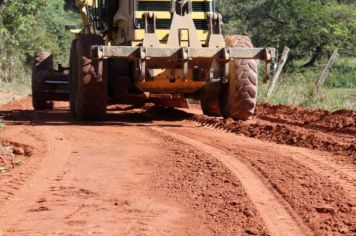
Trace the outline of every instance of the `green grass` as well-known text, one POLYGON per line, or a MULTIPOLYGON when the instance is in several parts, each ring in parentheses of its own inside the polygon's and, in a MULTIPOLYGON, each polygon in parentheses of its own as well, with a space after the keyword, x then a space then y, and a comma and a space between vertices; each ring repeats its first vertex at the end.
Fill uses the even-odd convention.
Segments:
POLYGON ((333 68, 322 89, 321 95, 315 97, 310 94, 326 62, 325 60, 321 61, 317 66, 310 69, 301 70, 299 68, 305 61, 297 61, 290 65, 286 72, 282 74, 270 99, 266 99, 266 92, 268 88, 268 84, 263 84, 260 81, 258 102, 267 102, 275 104, 283 104, 304 106, 313 109, 325 109, 334 111, 335 110, 345 109, 356 110, 356 58, 340 58, 333 68))
POLYGON ((13 82, 4 82, 0 81, 0 88, 4 88, 6 90, 12 91, 14 95, 19 96, 25 96, 31 93, 31 80, 30 80, 27 75, 26 77, 20 80, 17 80, 13 82))
POLYGON ((29 95, 31 92, 31 84, 30 75, 24 75, 24 76, 18 79, 11 82, 5 82, 0 80, 0 104, 4 104, 11 101, 11 100, 23 97, 29 95))
POLYGON ((356 88, 356 57, 345 57, 343 58, 339 58, 336 62, 336 63, 333 67, 329 77, 326 81, 325 86, 329 88, 356 88))

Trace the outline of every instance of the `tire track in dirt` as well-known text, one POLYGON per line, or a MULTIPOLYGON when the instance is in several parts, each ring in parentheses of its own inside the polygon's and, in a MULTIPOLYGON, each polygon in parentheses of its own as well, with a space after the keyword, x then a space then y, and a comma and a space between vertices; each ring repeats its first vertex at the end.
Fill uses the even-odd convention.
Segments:
MULTIPOLYGON (((252 224, 258 225, 254 234, 261 235, 264 228, 263 222, 267 216, 269 221, 268 228, 276 227, 277 235, 286 235, 278 231, 283 227, 295 227, 304 234, 311 230, 314 235, 353 235, 356 231, 356 206, 354 197, 355 181, 354 134, 348 135, 347 131, 355 127, 348 120, 342 121, 342 127, 337 127, 342 135, 332 133, 334 129, 328 130, 330 118, 315 119, 304 125, 290 123, 290 116, 278 118, 265 121, 262 116, 247 122, 232 122, 228 120, 209 118, 206 126, 192 121, 196 118, 205 122, 207 117, 174 110, 164 110, 168 116, 152 114, 145 108, 135 110, 128 114, 109 114, 109 122, 98 123, 100 127, 94 128, 90 125, 85 129, 101 141, 103 137, 107 145, 98 150, 114 148, 111 142, 119 137, 126 140, 119 131, 128 127, 139 127, 128 132, 128 138, 147 129, 152 131, 146 141, 155 138, 153 134, 165 135, 176 142, 159 142, 158 150, 166 150, 165 155, 172 155, 167 159, 160 154, 150 155, 147 150, 147 143, 143 142, 138 146, 132 146, 142 139, 137 138, 124 145, 134 152, 143 151, 143 157, 148 158, 145 166, 151 170, 155 169, 150 158, 162 158, 158 161, 169 160, 172 168, 166 171, 162 169, 168 165, 162 165, 157 174, 161 180, 176 180, 174 183, 170 182, 171 192, 162 191, 163 199, 165 194, 177 194, 168 202, 174 206, 181 206, 177 199, 186 197, 184 206, 193 210, 199 209, 197 216, 204 214, 207 219, 192 224, 225 232, 227 228, 238 231, 244 230, 252 224), (260 196, 253 185, 256 181, 273 194, 272 203, 262 204, 266 196, 260 196), (328 153, 299 148, 291 146, 300 146, 329 151, 328 153), (253 215, 249 217, 243 215, 246 207, 252 210, 253 215), (321 131, 311 127, 323 121, 321 131), (280 210, 289 217, 281 220, 278 215, 280 210), (243 191, 240 181, 249 187, 249 191, 243 191), (254 203, 259 207, 254 207, 248 197, 253 194, 254 203), (267 211, 271 206, 275 205, 270 218, 267 211), (234 134, 236 133, 260 139, 252 139, 234 134), (248 170, 251 175, 247 181, 244 177, 248 170), (332 153, 343 154, 347 156, 333 156, 332 153), (283 143, 288 145, 277 145, 272 142, 283 143), (265 214, 263 219, 257 209, 265 214), (163 127, 151 130, 151 126, 163 127), (184 164, 178 161, 191 161, 184 164), (299 217, 305 222, 300 223, 299 217)), ((99 212, 101 216, 116 207, 127 208, 128 214, 123 214, 119 221, 112 225, 116 229, 119 222, 123 223, 128 232, 143 233, 142 226, 146 229, 157 223, 154 228, 161 229, 160 221, 167 218, 167 214, 154 211, 157 207, 150 208, 151 200, 146 201, 142 207, 128 207, 126 201, 100 198, 100 193, 93 193, 87 189, 102 189, 96 185, 82 190, 82 186, 71 189, 74 185, 71 181, 75 172, 78 177, 87 177, 85 172, 78 173, 78 167, 84 163, 77 159, 73 173, 48 173, 50 180, 44 179, 53 194, 42 203, 42 197, 48 197, 32 191, 40 170, 48 168, 44 163, 50 163, 52 156, 48 160, 36 159, 42 162, 35 165, 25 165, 30 167, 19 174, 21 167, 15 170, 14 179, 10 181, 8 190, 12 195, 4 203, 9 212, 24 207, 16 212, 32 212, 21 217, 30 219, 17 228, 28 228, 28 232, 37 232, 33 226, 45 221, 52 222, 58 228, 62 227, 52 216, 68 206, 62 203, 68 200, 79 200, 71 203, 65 224, 75 227, 77 233, 83 233, 86 225, 85 218, 99 212), (19 193, 28 203, 27 193, 30 201, 37 200, 37 204, 28 204, 17 202, 19 193), (155 214, 162 216, 148 223, 147 218, 153 219, 155 214), (133 227, 127 226, 125 220, 134 222, 133 227), (87 199, 90 204, 83 205, 83 199, 87 199), (94 199, 98 202, 89 207, 94 199), (102 204, 111 206, 103 209, 102 204), (53 184, 58 178, 58 184, 53 184)), ((62 143, 60 132, 76 144, 82 142, 73 130, 72 121, 64 110, 41 115, 41 121, 32 128, 31 117, 20 118, 13 113, 14 117, 8 120, 31 127, 32 132, 49 133, 55 136, 44 136, 43 142, 62 143), (65 132, 56 126, 62 118, 68 127, 65 132)), ((142 185, 135 185, 130 188, 137 190, 138 197, 133 200, 132 204, 142 201, 141 197, 145 192, 140 191, 142 185)), ((107 163, 108 171, 103 174, 119 172, 111 169, 113 163, 107 163)), ((5 215, 0 208, 0 221, 15 214, 5 215)), ((102 226, 94 218, 95 230, 101 230, 102 226)), ((136 179, 143 174, 141 170, 131 177, 136 179)), ((336 126, 340 124, 338 114, 334 114, 336 126)), ((93 144, 85 146, 85 150, 91 152, 93 144)), ((61 156, 68 147, 61 145, 61 156)), ((116 180, 121 179, 115 177, 111 186, 117 186, 116 180)), ((35 190, 41 192, 44 186, 40 186, 35 190)), ((35 112, 23 111, 30 116, 35 112)), ((106 158, 96 160, 101 164, 106 158)), ((177 215, 173 208, 171 216, 177 215)), ((12 233, 27 233, 21 230, 12 233)), ((103 224, 109 217, 103 217, 103 224)), ((62 170, 68 166, 57 167, 62 170)), ((238 233, 230 235, 244 235, 238 233)))
MULTIPOLYGON (((62 171, 71 154, 71 144, 63 138, 63 134, 56 130, 50 127, 40 127, 42 128, 33 127, 31 136, 36 135, 37 143, 35 154, 36 158, 33 162, 23 166, 22 170, 18 170, 21 172, 8 173, 8 185, 4 188, 13 188, 11 183, 16 183, 20 186, 11 195, 11 197, 4 197, 6 205, 3 206, 0 210, 0 218, 5 219, 1 223, 9 229, 17 225, 22 215, 17 212, 22 211, 29 207, 28 203, 34 203, 39 199, 43 191, 46 191, 49 182, 56 178, 56 175, 62 171)), ((36 113, 34 113, 29 116, 29 122, 33 125, 42 118, 36 113)), ((46 209, 39 208, 41 209, 27 209, 29 212, 46 211, 46 209)), ((22 108, 26 105, 20 103, 22 108)))
POLYGON ((183 135, 198 140, 214 147, 222 149, 234 156, 242 159, 249 163, 254 170, 263 178, 266 185, 271 185, 277 194, 290 204, 294 211, 298 213, 305 223, 317 235, 336 235, 340 234, 351 235, 356 232, 356 220, 355 216, 356 206, 356 199, 353 194, 355 187, 355 180, 351 180, 355 173, 353 164, 347 165, 334 161, 331 154, 317 151, 267 143, 260 141, 254 141, 248 138, 223 131, 210 128, 199 129, 198 127, 187 127, 183 129, 168 128, 171 132, 183 135))
POLYGON ((270 121, 274 123, 282 123, 290 125, 298 126, 310 129, 314 129, 328 133, 333 133, 336 135, 343 137, 347 137, 354 136, 356 129, 356 111, 346 110, 341 110, 333 112, 325 110, 309 110, 301 107, 282 105, 259 104, 257 109, 256 116, 259 119, 270 121))
POLYGON ((212 155, 208 155, 196 148, 171 137, 155 131, 151 129, 144 130, 152 136, 158 137, 164 141, 164 146, 168 152, 163 158, 152 160, 155 166, 154 170, 155 174, 152 180, 155 191, 164 199, 185 207, 191 210, 195 217, 201 219, 201 224, 194 227, 202 226, 208 230, 205 234, 196 234, 199 235, 256 235, 266 236, 270 235, 262 219, 240 182, 234 174, 212 155))
MULTIPOLYGON (((271 121, 261 119, 258 117, 264 115, 258 115, 254 118, 246 122, 240 121, 234 121, 230 119, 224 119, 217 117, 210 117, 200 114, 201 112, 195 105, 191 110, 163 109, 151 108, 146 111, 147 113, 151 113, 156 117, 171 119, 173 118, 193 121, 207 127, 212 127, 216 129, 226 130, 226 131, 237 134, 242 134, 245 136, 279 144, 285 144, 290 146, 305 147, 311 149, 325 151, 338 155, 348 156, 353 163, 356 164, 356 137, 354 133, 348 135, 344 134, 340 135, 332 131, 328 132, 324 130, 312 129, 308 126, 308 119, 305 120, 306 124, 302 125, 289 124, 283 120, 275 119, 271 121)), ((347 130, 352 129, 354 130, 356 125, 350 121, 340 121, 343 128, 347 130)), ((323 127, 327 127, 335 125, 340 123, 330 124, 328 118, 323 118, 323 127)), ((356 120, 356 115, 350 115, 347 120, 355 118, 356 120)), ((278 110, 271 113, 278 118, 278 110)), ((343 119, 339 117, 335 118, 338 121, 343 119)), ((308 111, 308 115, 312 114, 312 111, 308 111)), ((351 111, 346 113, 356 113, 351 111)))
MULTIPOLYGON (((52 169, 54 173, 62 168, 71 151, 71 147, 70 143, 63 139, 63 135, 55 129, 48 127, 36 127, 36 123, 42 119, 37 112, 30 113, 26 109, 32 102, 27 98, 22 98, 20 100, 0 106, 8 119, 8 114, 14 115, 12 112, 16 113, 14 121, 15 120, 21 121, 26 120, 25 122, 20 122, 13 127, 12 128, 10 134, 6 128, 6 136, 10 136, 12 140, 21 141, 19 137, 23 138, 25 143, 28 142, 31 149, 31 155, 33 154, 34 158, 33 162, 25 163, 18 168, 7 173, 2 177, 4 182, 3 189, 5 194, 1 194, 0 196, 3 200, 0 204, 4 204, 7 201, 21 201, 16 196, 24 196, 23 194, 31 196, 33 186, 45 187, 44 180, 47 173, 43 167, 47 166, 52 169), (28 126, 21 126, 25 124, 28 126)), ((14 123, 6 121, 6 125, 14 125, 14 123)))
MULTIPOLYGON (((327 154, 323 155, 322 154, 316 155, 310 155, 310 153, 301 149, 299 149, 296 154, 291 154, 290 158, 302 164, 308 168, 330 180, 332 182, 337 184, 342 187, 348 193, 350 197, 356 200, 356 166, 352 165, 347 165, 344 163, 338 163, 334 160, 327 154)), ((213 127, 206 127, 202 127, 216 132, 220 130, 213 127)), ((281 153, 285 152, 285 150, 281 150, 281 153)))
POLYGON ((299 127, 295 127, 277 123, 256 121, 244 122, 225 121, 219 118, 208 117, 201 115, 193 115, 193 117, 189 119, 208 127, 213 127, 219 129, 224 129, 230 132, 238 134, 242 134, 248 137, 256 138, 265 141, 272 141, 280 144, 284 144, 292 146, 303 147, 318 150, 331 152, 338 155, 346 155, 352 157, 356 157, 356 145, 354 142, 356 139, 354 138, 347 142, 331 135, 322 132, 299 127))
POLYGON ((7 201, 13 198, 17 193, 25 184, 25 182, 31 178, 34 174, 38 168, 37 163, 41 162, 47 150, 46 143, 41 135, 41 131, 37 130, 37 127, 32 127, 34 132, 30 132, 28 128, 21 127, 17 127, 12 127, 11 132, 8 130, 6 130, 5 135, 6 138, 11 137, 10 141, 11 140, 19 140, 18 137, 21 137, 21 142, 25 145, 26 149, 31 150, 31 155, 27 156, 25 161, 19 165, 0 175, 0 205, 3 205, 7 201))
POLYGON ((25 170, 27 173, 20 172, 27 177, 26 184, 16 191, 16 194, 12 194, 12 198, 7 198, 6 204, 0 210, 0 218, 6 219, 4 225, 11 226, 22 215, 18 215, 14 208, 21 209, 27 206, 29 202, 36 202, 40 197, 42 191, 45 191, 49 181, 62 171, 65 164, 71 153, 71 147, 70 143, 63 139, 61 133, 60 133, 54 129, 44 128, 42 134, 44 139, 49 142, 45 145, 49 148, 42 155, 42 159, 39 167, 31 166, 30 169, 25 170), (35 186, 36 191, 32 191, 35 186))
POLYGON ((287 125, 296 126, 317 131, 320 131, 324 133, 329 133, 334 134, 343 138, 349 139, 351 135, 353 135, 356 131, 352 128, 346 127, 348 128, 342 128, 326 127, 321 125, 315 124, 313 124, 318 122, 316 121, 315 120, 312 124, 310 121, 306 120, 304 121, 292 120, 285 118, 281 118, 275 117, 272 115, 258 115, 257 118, 261 120, 267 121, 273 123, 278 123, 287 125))
MULTIPOLYGON (((13 235, 86 235, 90 234, 119 235, 207 235, 204 226, 199 219, 192 217, 189 210, 173 204, 153 199, 149 182, 145 179, 151 176, 151 169, 150 162, 151 158, 159 158, 162 153, 160 147, 160 140, 151 136, 143 135, 140 128, 133 125, 121 123, 119 127, 77 123, 73 124, 72 118, 64 111, 57 110, 45 112, 36 112, 27 110, 29 106, 27 100, 8 108, 9 112, 3 112, 12 116, 7 118, 8 130, 28 128, 31 132, 23 136, 39 136, 41 140, 32 140, 35 151, 33 157, 30 161, 6 175, 0 176, 1 180, 12 182, 12 180, 22 181, 23 185, 17 191, 13 190, 10 198, 4 201, 4 207, 0 206, 0 234, 13 235), (24 107, 22 111, 18 109, 24 107)), ((22 137, 13 133, 14 140, 22 137)), ((9 185, 8 190, 15 187, 9 185)))
POLYGON ((327 178, 332 182, 337 184, 343 188, 347 192, 351 198, 356 200, 356 166, 347 166, 343 164, 338 164, 332 161, 327 159, 320 156, 304 154, 303 151, 299 151, 298 155, 292 155, 291 158, 304 165, 312 170, 317 173, 327 178))
POLYGON ((240 180, 242 185, 264 221, 268 229, 272 235, 309 235, 309 233, 306 226, 302 225, 301 220, 297 219, 297 216, 290 214, 288 209, 286 209, 285 205, 276 199, 274 195, 265 185, 255 173, 249 169, 249 167, 244 162, 229 155, 222 150, 191 138, 158 128, 151 128, 153 130, 178 140, 188 145, 192 145, 202 151, 215 157, 221 162, 240 180))

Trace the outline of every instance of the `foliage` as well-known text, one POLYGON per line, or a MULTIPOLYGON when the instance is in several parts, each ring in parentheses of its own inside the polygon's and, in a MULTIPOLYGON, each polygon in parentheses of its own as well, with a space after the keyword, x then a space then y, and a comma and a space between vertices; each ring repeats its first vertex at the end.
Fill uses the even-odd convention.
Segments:
POLYGON ((351 54, 356 54, 356 3, 353 1, 340 1, 326 0, 322 1, 300 0, 260 0, 256 1, 244 0, 237 1, 233 0, 219 1, 219 9, 225 17, 227 33, 235 34, 239 33, 251 35, 256 46, 263 46, 270 45, 282 49, 285 45, 293 50, 292 58, 301 58, 309 55, 315 57, 313 62, 320 57, 337 48, 341 51, 347 52, 351 54))
POLYGON ((338 60, 331 72, 322 91, 322 95, 317 97, 311 97, 311 91, 320 75, 321 71, 326 64, 326 60, 321 61, 315 67, 301 70, 297 70, 293 68, 299 68, 302 63, 303 65, 303 60, 296 60, 291 63, 288 70, 282 74, 271 98, 267 100, 266 95, 268 84, 264 84, 260 81, 258 102, 268 102, 276 104, 286 104, 299 105, 315 109, 339 110, 340 109, 355 109, 356 105, 356 80, 355 71, 356 64, 351 62, 354 60, 351 58, 343 58, 338 60), (348 71, 344 71, 346 67, 348 71))
POLYGON ((0 9, 0 69, 3 73, 0 74, 0 79, 9 82, 17 78, 21 77, 28 72, 32 57, 35 51, 42 50, 50 51, 59 62, 67 62, 70 41, 73 36, 69 33, 65 31, 64 26, 68 20, 72 19, 74 13, 64 10, 64 2, 55 0, 24 0, 20 1, 14 0, 7 0, 0 9))
POLYGON ((336 64, 332 67, 332 72, 329 77, 326 81, 325 85, 329 88, 356 88, 356 58, 345 57, 337 60, 336 64))

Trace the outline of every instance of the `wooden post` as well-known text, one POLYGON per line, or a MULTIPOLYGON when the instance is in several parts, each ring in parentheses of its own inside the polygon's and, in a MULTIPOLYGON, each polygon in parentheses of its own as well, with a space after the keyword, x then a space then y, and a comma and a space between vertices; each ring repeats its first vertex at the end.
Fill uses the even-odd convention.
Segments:
POLYGON ((267 96, 267 98, 270 98, 276 85, 277 81, 279 78, 282 71, 287 60, 290 49, 287 47, 285 47, 283 51, 282 55, 278 64, 278 66, 276 72, 273 77, 271 81, 270 85, 268 89, 267 96))
POLYGON ((334 50, 334 51, 327 64, 322 72, 320 77, 316 83, 313 90, 313 95, 317 95, 321 93, 321 90, 329 74, 332 67, 335 63, 339 55, 337 50, 334 50))

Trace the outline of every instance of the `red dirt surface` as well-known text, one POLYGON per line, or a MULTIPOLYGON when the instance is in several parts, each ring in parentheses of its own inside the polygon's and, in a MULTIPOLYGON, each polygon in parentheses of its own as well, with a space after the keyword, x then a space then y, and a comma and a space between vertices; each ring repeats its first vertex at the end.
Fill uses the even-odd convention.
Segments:
POLYGON ((201 115, 193 115, 191 119, 204 125, 226 130, 247 136, 277 143, 331 152, 338 155, 343 155, 351 157, 351 159, 356 165, 356 144, 355 140, 356 128, 356 112, 352 111, 342 111, 331 113, 327 111, 311 111, 298 107, 275 105, 269 105, 266 104, 258 106, 257 112, 255 118, 247 122, 242 122, 230 120, 224 120, 220 118, 214 118, 201 115))
POLYGON ((110 106, 106 122, 86 123, 75 121, 68 113, 68 103, 57 103, 54 111, 32 112, 30 97, 0 107, 0 114, 6 124, 4 138, 23 147, 31 147, 30 154, 22 164, 0 175, 0 235, 230 235, 356 235, 356 200, 355 111, 343 111, 332 113, 325 111, 310 111, 298 107, 259 105, 256 115, 251 121, 237 122, 204 116, 195 108, 184 111, 147 106, 142 108, 123 106, 110 106))
POLYGON ((256 117, 261 119, 272 120, 279 120, 280 123, 289 123, 295 125, 308 127, 316 129, 326 130, 330 132, 334 132, 354 134, 356 131, 356 111, 344 110, 333 112, 322 110, 309 110, 299 107, 281 105, 261 104, 257 108, 256 117))
POLYGON ((157 192, 164 192, 165 196, 179 202, 188 208, 191 208, 196 216, 201 219, 213 234, 221 235, 225 234, 230 235, 243 235, 248 232, 258 235, 268 235, 267 228, 261 223, 262 221, 258 213, 246 194, 238 179, 218 161, 213 157, 174 139, 156 132, 150 132, 154 135, 162 138, 171 150, 171 155, 167 155, 164 159, 157 161, 157 174, 153 181, 155 183, 157 192))

